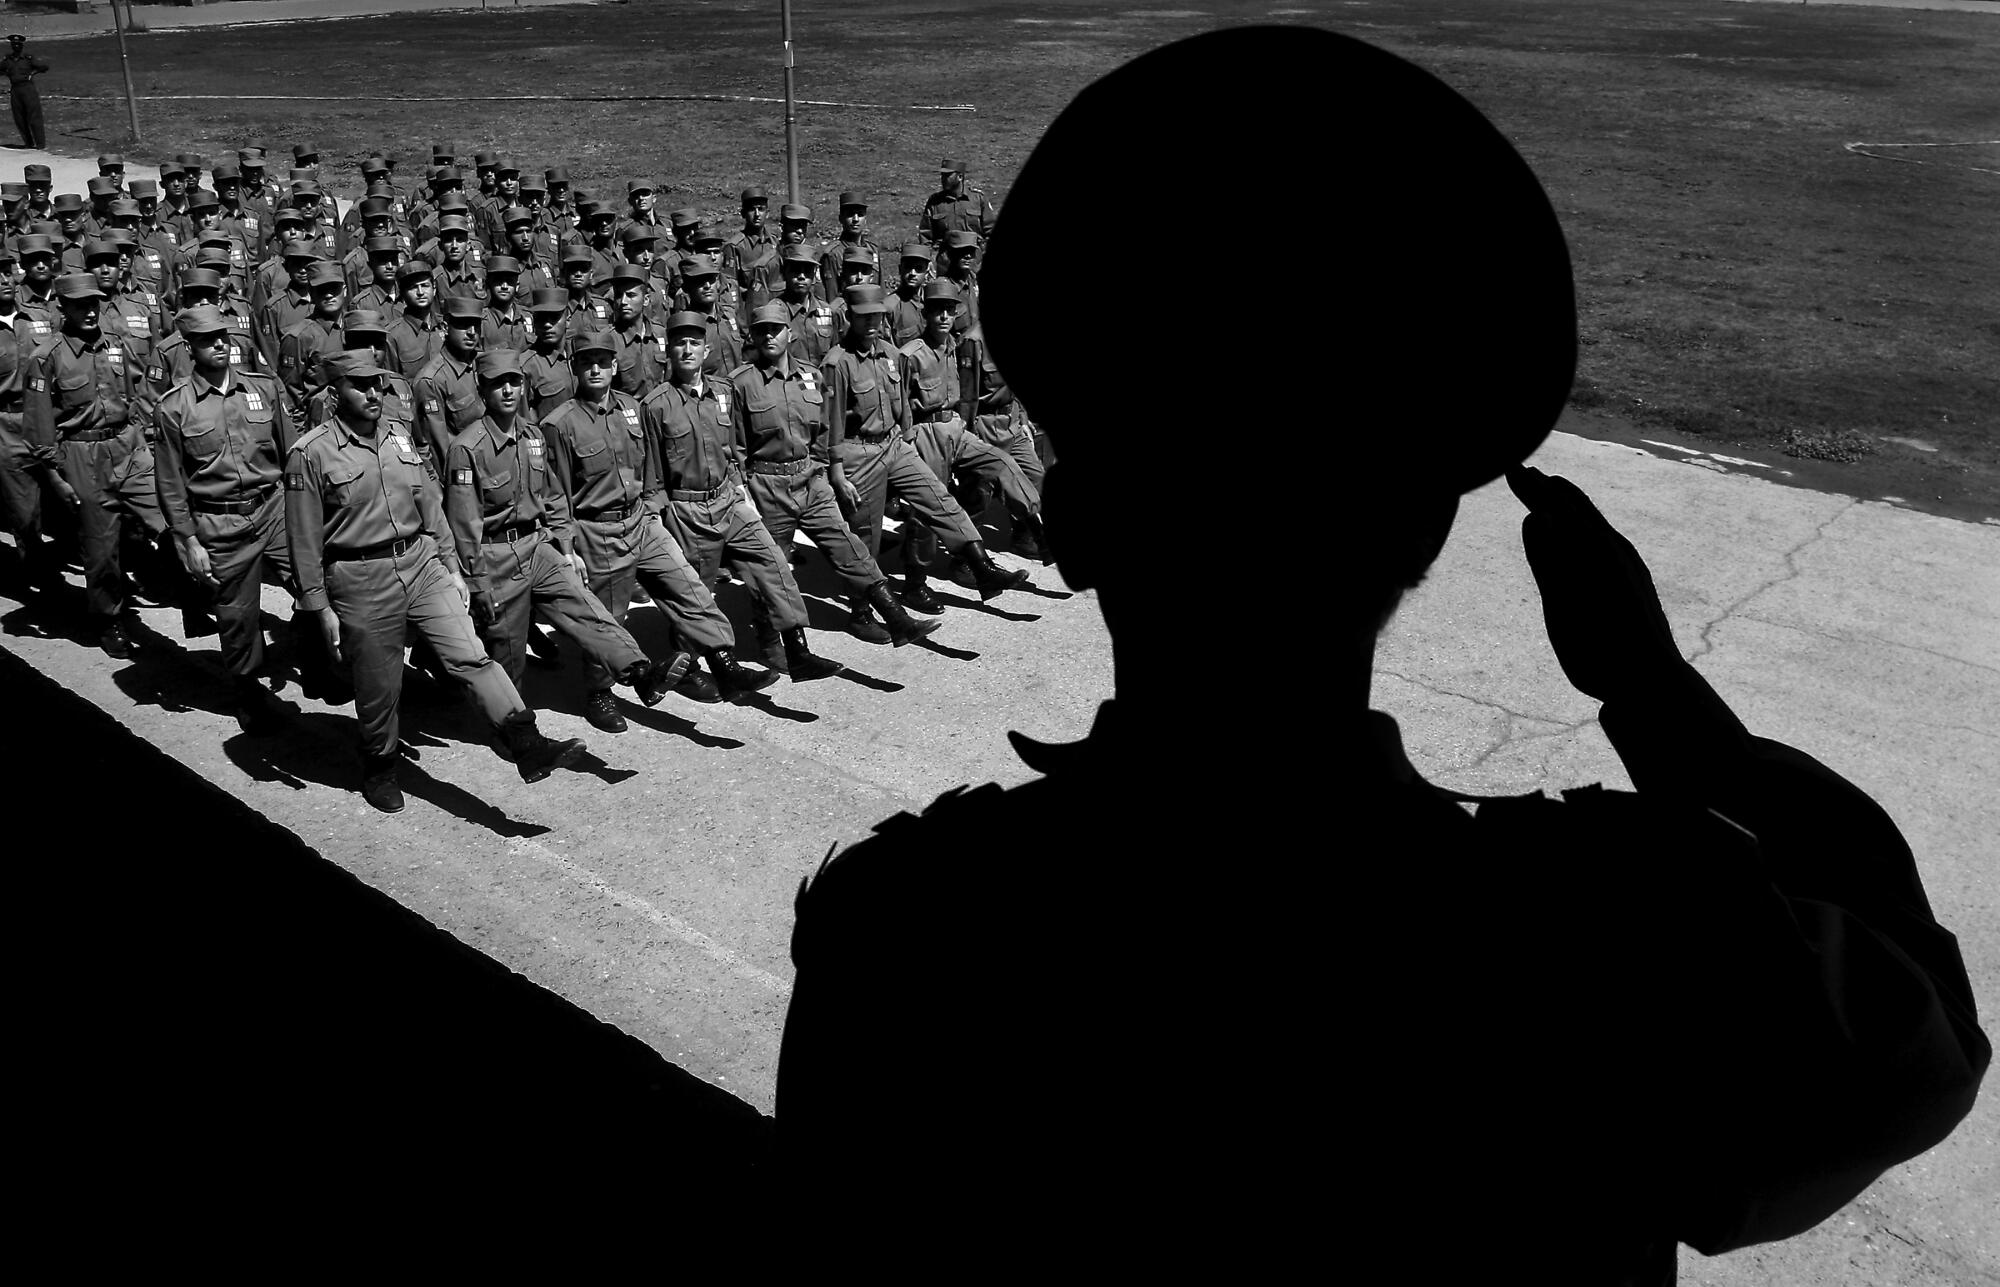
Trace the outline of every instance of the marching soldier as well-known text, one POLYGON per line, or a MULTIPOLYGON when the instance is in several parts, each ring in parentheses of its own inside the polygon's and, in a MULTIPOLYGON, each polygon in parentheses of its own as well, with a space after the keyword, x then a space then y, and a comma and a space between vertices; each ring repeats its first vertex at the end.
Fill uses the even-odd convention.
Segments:
MULTIPOLYGON (((386 323, 378 312, 362 309, 351 309, 342 315, 339 341, 343 352, 364 354, 387 371, 381 378, 380 394, 384 416, 401 423, 412 424, 415 401, 411 382, 395 368, 395 356, 388 343, 386 323)), ((307 405, 307 428, 316 427, 333 418, 337 409, 336 392, 325 382, 328 377, 323 369, 319 376, 321 385, 307 405)))
MULTIPOLYGON (((884 505, 892 492, 956 556, 962 556, 972 570, 982 601, 1027 583, 1027 572, 1005 570, 992 561, 970 519, 911 446, 910 404, 902 374, 901 355, 877 334, 887 311, 880 286, 862 285, 848 290, 848 331, 823 361, 826 412, 832 456, 832 482, 847 511, 851 526, 874 558, 878 558, 884 505)), ((939 606, 927 590, 922 559, 906 558, 904 605, 939 606)), ((854 604, 854 615, 861 629, 872 625, 865 603, 854 604)))
POLYGON ((397 272, 402 262, 403 249, 399 238, 390 235, 368 237, 349 257, 350 262, 357 253, 364 257, 361 274, 349 274, 349 306, 375 310, 386 315, 394 311, 399 301, 400 293, 397 283, 397 272))
POLYGON ((682 261, 680 272, 683 293, 678 301, 680 311, 690 311, 708 319, 704 372, 710 376, 725 376, 743 363, 746 338, 735 311, 720 306, 721 269, 711 256, 695 255, 682 261))
MULTIPOLYGON (((550 478, 543 434, 524 411, 524 383, 517 351, 501 349, 481 353, 476 366, 486 414, 452 442, 446 461, 445 511, 470 593, 472 614, 490 653, 518 688, 526 664, 533 617, 537 614, 581 647, 593 671, 632 686, 647 707, 656 706, 684 676, 693 658, 677 650, 655 664, 587 588, 581 576, 585 561, 571 550, 573 535, 565 494, 550 478)), ((593 725, 614 733, 624 729, 607 688, 593 690, 585 712, 593 725)))
POLYGON ((969 231, 982 241, 992 231, 993 209, 980 190, 967 186, 966 163, 962 160, 946 158, 940 162, 940 188, 927 199, 919 227, 919 238, 936 245, 948 231, 969 231))
MULTIPOLYGON (((874 558, 842 517, 828 473, 830 463, 837 471, 823 385, 817 370, 793 358, 789 339, 790 313, 775 300, 756 307, 751 314, 751 361, 731 373, 727 381, 735 441, 745 461, 747 490, 778 550, 788 551, 797 532, 804 531, 847 584, 851 595, 880 612, 882 621, 852 616, 847 629, 866 642, 907 645, 937 630, 939 621, 912 619, 893 596, 874 558)), ((841 490, 853 491, 842 479, 841 490)))
POLYGON ((488 657, 469 614, 470 592, 459 571, 457 549, 449 537, 436 478, 425 464, 404 423, 383 423, 379 384, 385 370, 362 354, 343 353, 327 363, 339 405, 335 419, 304 434, 289 452, 285 467, 286 527, 303 610, 317 615, 326 651, 351 669, 362 754, 364 798, 375 808, 394 813, 405 806, 397 778, 400 750, 398 708, 410 628, 430 644, 447 672, 467 684, 525 782, 536 782, 574 761, 584 748, 579 740, 554 741, 544 736, 501 666, 488 657))
POLYGON ((822 287, 829 301, 837 299, 847 283, 841 281, 843 257, 852 250, 864 249, 871 253, 871 262, 879 262, 883 251, 866 229, 869 205, 865 194, 846 190, 839 195, 839 219, 842 231, 839 239, 826 247, 820 257, 822 287))
POLYGON ((533 291, 529 311, 534 330, 534 341, 522 354, 522 364, 530 412, 538 422, 545 421, 554 410, 574 395, 575 383, 566 342, 565 318, 569 308, 566 292, 546 288, 533 291))
POLYGON ((283 723, 283 708, 258 678, 264 661, 260 595, 267 559, 275 576, 289 586, 292 568, 284 521, 283 462, 295 434, 273 379, 234 367, 229 352, 240 343, 226 318, 211 304, 186 308, 175 320, 176 333, 191 360, 192 374, 170 386, 156 413, 155 483, 159 504, 185 570, 195 582, 211 591, 223 662, 231 677, 238 722, 251 735, 273 733, 283 723))
POLYGON ((781 263, 784 273, 784 291, 778 302, 786 309, 792 355, 799 361, 816 367, 835 343, 832 306, 818 293, 819 267, 817 258, 804 245, 790 245, 781 252, 781 263))
POLYGON ((389 316, 389 345, 395 356, 394 366, 405 372, 421 372, 443 347, 446 326, 442 314, 436 307, 435 281, 429 261, 413 258, 399 265, 396 273, 400 305, 389 316))
POLYGON ((669 377, 641 405, 648 443, 658 463, 662 518, 704 585, 713 582, 723 560, 746 583, 755 604, 760 647, 767 666, 788 673, 794 683, 829 677, 845 669, 839 663, 811 654, 805 632, 808 616, 785 553, 774 543, 742 481, 728 384, 708 372, 707 338, 714 321, 704 313, 684 310, 668 319, 669 377))
POLYGON ((346 308, 346 280, 338 264, 321 260, 313 264, 309 280, 312 313, 285 332, 281 340, 277 374, 300 420, 305 419, 305 408, 324 380, 322 361, 345 350, 339 325, 346 308))
POLYGON ((484 310, 481 301, 465 296, 453 296, 439 301, 446 327, 441 348, 418 372, 411 385, 417 402, 415 425, 421 447, 440 469, 451 441, 484 414, 474 363, 479 349, 484 310))
POLYGON ((534 335, 532 319, 517 299, 517 284, 520 273, 520 264, 510 256, 500 255, 488 260, 485 271, 486 305, 481 322, 480 348, 482 352, 491 349, 525 350, 532 344, 534 335))
POLYGON ((106 654, 118 660, 131 656, 131 642, 121 619, 127 605, 127 585, 121 564, 121 534, 130 528, 152 540, 166 531, 154 484, 154 458, 145 438, 153 416, 153 393, 121 340, 102 331, 100 316, 105 295, 91 274, 71 274, 56 283, 62 316, 62 331, 37 342, 27 363, 25 433, 41 463, 60 468, 70 491, 77 497, 88 617, 106 654))
POLYGON ((924 288, 931 278, 933 255, 930 248, 919 242, 901 246, 897 284, 894 291, 887 297, 889 334, 891 342, 900 346, 921 336, 925 331, 924 288))
POLYGON ((62 589, 61 563, 53 545, 42 539, 43 487, 68 504, 75 504, 74 493, 48 452, 36 452, 25 425, 25 395, 28 361, 37 337, 33 318, 19 310, 14 254, 0 249, 0 515, 14 539, 30 588, 55 593, 62 589))
MULTIPOLYGON (((213 269, 193 268, 183 271, 177 294, 184 311, 200 307, 213 307, 229 332, 227 359, 231 367, 244 373, 269 373, 255 342, 253 328, 237 301, 222 296, 223 277, 213 269)), ((156 345, 146 377, 158 394, 164 395, 172 386, 192 376, 195 364, 186 337, 175 327, 156 345)))
POLYGON ((646 316, 648 283, 642 271, 629 263, 620 263, 613 270, 607 282, 610 313, 610 332, 620 345, 614 387, 619 392, 640 400, 648 395, 664 377, 665 336, 646 316))
MULTIPOLYGON (((734 629, 665 527, 649 494, 657 487, 657 463, 651 463, 638 401, 612 388, 619 342, 607 332, 594 332, 571 341, 577 392, 544 422, 551 466, 569 505, 577 552, 583 556, 591 590, 615 619, 623 623, 635 584, 642 583, 672 624, 678 640, 706 655, 714 679, 712 684, 691 667, 676 690, 696 701, 738 700, 777 681, 776 672, 745 670, 733 656, 734 629)), ((604 716, 612 673, 593 660, 585 668, 593 711, 604 716)))
POLYGON ((458 214, 445 214, 439 217, 437 239, 438 261, 434 276, 438 298, 466 297, 480 303, 484 301, 486 292, 481 271, 469 258, 470 240, 469 224, 465 216, 458 214))
MULTIPOLYGON (((739 280, 776 256, 779 240, 767 223, 769 200, 767 191, 758 185, 743 189, 741 196, 742 228, 726 243, 720 260, 722 270, 739 280)), ((692 245, 685 248, 693 254, 692 245)))

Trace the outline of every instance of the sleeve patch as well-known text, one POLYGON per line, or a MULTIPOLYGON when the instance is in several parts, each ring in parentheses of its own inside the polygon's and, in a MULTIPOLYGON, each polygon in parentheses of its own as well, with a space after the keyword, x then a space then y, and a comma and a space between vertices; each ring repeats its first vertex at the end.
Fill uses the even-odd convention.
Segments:
POLYGON ((433 399, 425 400, 424 407, 424 411, 429 414, 437 414, 441 413, 441 405, 439 400, 433 399))
POLYGON ((38 375, 30 379, 30 388, 36 392, 47 392, 47 381, 42 377, 38 375))
POLYGON ((452 484, 459 486, 471 486, 474 478, 474 471, 470 469, 457 469, 452 472, 452 484))
POLYGON ((287 491, 302 491, 306 489, 305 477, 299 473, 288 473, 284 475, 285 484, 287 491))

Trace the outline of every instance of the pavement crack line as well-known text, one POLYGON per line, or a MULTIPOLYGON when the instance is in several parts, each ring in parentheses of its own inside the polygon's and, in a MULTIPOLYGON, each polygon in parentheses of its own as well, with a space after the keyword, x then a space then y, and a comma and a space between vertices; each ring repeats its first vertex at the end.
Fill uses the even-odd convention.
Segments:
POLYGON ((1473 705, 1496 712, 1509 719, 1556 726, 1563 730, 1577 725, 1557 719, 1515 710, 1500 703, 1429 683, 1396 671, 1377 667, 1373 673, 1396 679, 1435 695, 1461 700, 1473 705))
POLYGON ((1745 606, 1769 590, 1799 577, 1802 573, 1796 562, 1797 556, 1810 546, 1824 539, 1831 527, 1861 502, 1858 498, 1850 500, 1818 526, 1815 531, 1782 554, 1783 572, 1760 583, 1732 602, 1701 628, 1696 648, 1687 659, 1691 664, 1713 650, 1712 632, 1719 626, 1732 618, 1745 606))
POLYGON ((631 908, 675 939, 698 950, 729 969, 732 973, 763 988, 778 997, 788 996, 790 984, 775 975, 743 960, 730 949, 679 918, 656 907, 643 898, 610 884, 593 872, 532 839, 513 836, 506 845, 511 853, 532 858, 552 868, 569 880, 615 903, 631 908))

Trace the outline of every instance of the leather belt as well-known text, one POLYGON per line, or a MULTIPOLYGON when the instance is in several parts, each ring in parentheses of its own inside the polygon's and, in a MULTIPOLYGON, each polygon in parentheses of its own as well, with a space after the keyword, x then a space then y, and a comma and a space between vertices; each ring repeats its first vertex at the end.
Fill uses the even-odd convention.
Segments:
POLYGON ((624 521, 637 511, 638 505, 622 505, 602 509, 586 513, 579 511, 576 516, 584 521, 603 522, 613 522, 624 521))
POLYGON ((328 549, 323 556, 323 562, 364 561, 386 558, 399 558, 417 546, 424 536, 419 534, 414 536, 376 545, 345 551, 328 549))
POLYGON ((727 482, 707 491, 698 491, 678 489, 670 491, 670 499, 675 502, 706 503, 717 499, 733 490, 733 484, 727 482))
POLYGON ((539 518, 529 522, 511 524, 485 534, 481 543, 487 545, 510 544, 522 538, 539 532, 546 524, 539 518))
POLYGON ((241 515, 253 515, 263 508, 275 488, 268 486, 258 490, 248 498, 240 500, 216 501, 193 497, 189 497, 189 507, 196 512, 214 514, 241 515))
POLYGON ((121 437, 130 425, 113 428, 80 431, 63 435, 63 441, 76 442, 90 442, 105 441, 121 437))
POLYGON ((754 459, 748 462, 751 473, 759 475, 784 477, 799 475, 819 466, 819 462, 808 457, 792 461, 770 461, 754 459))

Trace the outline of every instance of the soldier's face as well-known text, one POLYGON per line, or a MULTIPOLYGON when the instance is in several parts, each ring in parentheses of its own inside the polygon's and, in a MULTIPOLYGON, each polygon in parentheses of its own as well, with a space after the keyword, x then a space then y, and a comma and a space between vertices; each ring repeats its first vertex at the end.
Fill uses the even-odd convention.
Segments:
POLYGON ((848 317, 848 334, 850 339, 858 342, 865 343, 873 338, 881 327, 886 315, 881 313, 850 311, 848 317))
MULTIPOLYGON (((169 197, 177 199, 183 197, 186 191, 186 180, 184 175, 174 175, 163 180, 164 190, 169 197)), ((34 189, 34 185, 31 185, 31 193, 34 189)), ((43 192, 48 191, 44 187, 43 192)))
POLYGON ((756 201, 743 204, 742 211, 743 222, 747 230, 754 232, 761 230, 767 218, 768 202, 756 201))
POLYGON ((80 212, 64 211, 57 216, 57 222, 66 237, 74 240, 79 230, 82 216, 80 212))
POLYGON ((701 312, 711 310, 717 301, 718 289, 718 278, 714 276, 684 279, 690 300, 701 312))
POLYGON ((488 380, 482 379, 481 386, 482 395, 489 413, 504 416, 511 415, 518 411, 524 387, 523 378, 517 374, 503 374, 488 380))
POLYGON ((517 280, 503 275, 498 276, 489 276, 486 280, 489 297, 495 304, 505 307, 514 300, 517 288, 517 280))
POLYGON ((371 260, 371 272, 373 281, 391 295, 395 293, 396 274, 399 267, 398 256, 393 254, 381 254, 371 260))
POLYGON ((344 285, 335 283, 313 287, 311 294, 315 312, 320 318, 337 318, 345 307, 346 293, 344 285))
POLYGON ((588 231, 593 240, 607 240, 614 225, 614 218, 600 214, 592 218, 588 225, 588 231))
POLYGON ((108 292, 115 286, 119 272, 119 262, 115 259, 99 259, 89 264, 88 268, 96 278, 99 288, 108 292))
POLYGON ((439 247, 446 264, 455 265, 462 263, 466 255, 470 239, 464 231, 454 229, 443 232, 439 237, 439 247))
POLYGON ((843 290, 853 286, 871 283, 873 276, 873 270, 861 265, 850 265, 844 268, 839 280, 843 290))
POLYGON ((18 299, 18 282, 15 264, 10 263, 0 264, 0 301, 11 309, 18 299))
POLYGON ((497 177, 496 186, 500 193, 511 198, 519 194, 520 186, 520 179, 517 175, 497 177))
POLYGON ((158 198, 148 196, 137 198, 137 203, 140 210, 142 219, 150 221, 157 212, 158 198))
POLYGON ((700 370, 707 357, 708 347, 705 334, 687 330, 675 332, 669 339, 668 349, 674 375, 684 381, 700 370))
POLYGON ((901 282, 906 287, 914 287, 923 284, 928 272, 928 263, 922 260, 905 260, 902 265, 901 282))
POLYGON ((565 276, 565 281, 568 288, 572 293, 581 293, 587 290, 590 282, 591 268, 587 265, 577 265, 569 268, 565 276))
POLYGON ((381 412, 380 377, 376 376, 342 377, 332 386, 336 389, 340 415, 348 419, 372 424, 379 420, 381 412))
POLYGON ((789 327, 784 324, 769 322, 754 323, 751 329, 752 351, 761 365, 772 365, 786 352, 789 340, 789 327))
POLYGON ((63 316, 65 330, 92 339, 100 332, 101 312, 101 300, 93 297, 81 300, 65 298, 61 300, 60 306, 63 316))
POLYGON ((549 181, 546 194, 549 201, 560 205, 568 198, 569 186, 566 181, 549 181))
POLYGON ((600 352, 591 352, 579 356, 572 362, 579 389, 594 395, 600 395, 610 387, 615 369, 615 357, 611 354, 600 352))
POLYGON ((532 212, 544 209, 546 193, 538 190, 526 190, 521 193, 519 203, 522 207, 532 212))
POLYGON ((38 290, 45 290, 54 278, 54 257, 45 252, 22 258, 20 265, 24 280, 38 290))
POLYGON ((782 239, 787 244, 802 244, 810 225, 805 221, 783 221, 782 228, 782 239))
POLYGON ((404 284, 402 297, 406 305, 420 312, 428 311, 435 297, 435 283, 427 277, 413 279, 404 284))
POLYGON ((923 308, 928 337, 935 343, 949 335, 956 310, 955 306, 950 301, 928 301, 923 308))
POLYGON ((803 299, 809 291, 811 282, 816 275, 816 270, 813 266, 801 264, 789 264, 786 268, 786 290, 788 295, 795 299, 803 299))
POLYGON ((198 227, 202 231, 213 231, 219 226, 220 218, 220 210, 212 207, 204 209, 197 214, 198 227))
POLYGON ((515 258, 531 258, 534 239, 534 230, 531 224, 517 224, 508 229, 509 246, 517 252, 515 258))
POLYGON ((655 206, 656 194, 649 190, 642 191, 631 194, 630 201, 635 211, 642 215, 649 214, 655 206))
POLYGON ((533 318, 537 342, 545 346, 552 346, 560 340, 563 323, 563 315, 559 312, 541 312, 534 314, 533 318))
POLYGON ((393 220, 388 214, 369 215, 363 222, 364 226, 364 236, 371 238, 376 237, 389 236, 393 234, 393 220))
POLYGON ((964 176, 956 172, 948 172, 941 175, 941 188, 947 195, 956 196, 962 188, 964 183, 964 176))
POLYGON ((847 208, 842 211, 841 220, 844 229, 851 234, 858 234, 865 225, 867 216, 865 209, 847 208))
POLYGON ((225 330, 187 336, 188 348, 195 367, 212 380, 219 376, 229 364, 229 333, 225 330))
POLYGON ((476 320, 451 319, 446 333, 446 346, 454 356, 466 361, 476 354, 479 346, 479 330, 476 320))
POLYGON ((611 301, 616 319, 627 324, 638 320, 643 306, 644 290, 641 286, 633 285, 618 289, 612 294, 611 301))
POLYGON ((289 282, 300 290, 307 290, 310 271, 312 264, 316 261, 295 259, 287 262, 289 282))

